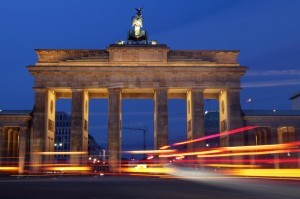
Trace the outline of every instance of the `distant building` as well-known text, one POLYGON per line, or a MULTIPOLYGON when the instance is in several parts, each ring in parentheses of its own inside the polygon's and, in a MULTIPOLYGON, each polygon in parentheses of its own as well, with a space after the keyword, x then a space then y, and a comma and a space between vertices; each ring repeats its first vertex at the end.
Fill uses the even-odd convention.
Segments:
POLYGON ((296 133, 300 128, 300 110, 243 110, 243 114, 244 114, 243 118, 245 126, 259 126, 259 128, 253 130, 252 138, 248 136, 248 145, 252 145, 269 144, 283 143, 295 141, 300 139, 300 135, 296 133))
MULTIPOLYGON (((259 128, 254 129, 247 132, 244 137, 244 145, 254 145, 271 144, 291 142, 298 140, 300 140, 300 135, 295 133, 299 130, 300 126, 299 119, 300 121, 300 110, 243 110, 242 115, 244 126, 258 126, 259 128)), ((219 111, 207 111, 205 114, 205 134, 206 136, 214 134, 219 132, 219 111)), ((208 139, 205 144, 209 147, 217 146, 220 142, 218 138, 213 139, 208 139)))
POLYGON ((292 101, 292 109, 295 110, 300 110, 300 92, 299 92, 295 94, 289 99, 292 101))
MULTIPOLYGON (((56 112, 56 117, 55 136, 54 149, 56 152, 69 151, 70 151, 70 121, 71 121, 70 117, 71 116, 64 112, 56 112)), ((62 155, 55 155, 55 161, 58 162, 68 162, 69 160, 69 155, 64 155, 60 154, 62 155)))
POLYGON ((95 171, 108 171, 108 163, 106 159, 106 150, 98 144, 95 140, 93 136, 89 135, 88 138, 88 160, 88 165, 90 165, 93 169, 95 171))
MULTIPOLYGON (((207 111, 206 110, 204 119, 205 129, 205 136, 206 136, 218 133, 219 131, 219 112, 217 111, 207 111)), ((209 139, 205 141, 205 147, 217 147, 220 145, 220 141, 219 137, 217 138, 209 139)))
MULTIPOLYGON (((71 119, 70 115, 64 112, 56 112, 56 119, 55 138, 54 147, 56 152, 65 152, 70 151, 70 133, 71 119)), ((105 152, 104 148, 99 145, 96 141, 93 136, 89 135, 88 138, 88 154, 90 158, 90 159, 94 160, 94 159, 98 160, 105 161, 105 152)), ((67 155, 62 154, 60 155, 55 155, 55 161, 58 162, 69 162, 70 157, 67 155)))
POLYGON ((106 161, 105 155, 106 157, 105 150, 105 149, 98 144, 92 135, 89 135, 88 138, 88 145, 89 157, 91 157, 93 159, 97 158, 95 159, 102 161, 106 161))

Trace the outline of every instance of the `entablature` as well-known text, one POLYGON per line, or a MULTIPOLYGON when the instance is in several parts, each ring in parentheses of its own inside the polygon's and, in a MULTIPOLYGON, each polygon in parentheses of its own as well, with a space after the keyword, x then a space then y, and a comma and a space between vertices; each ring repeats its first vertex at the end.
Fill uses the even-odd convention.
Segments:
POLYGON ((35 66, 52 66, 55 64, 61 66, 167 66, 201 66, 205 65, 210 66, 239 66, 237 59, 239 52, 238 50, 170 50, 168 46, 163 44, 153 45, 144 45, 140 44, 136 45, 123 45, 113 44, 105 49, 98 50, 92 49, 73 49, 37 49, 35 50, 38 56, 38 60, 35 66))

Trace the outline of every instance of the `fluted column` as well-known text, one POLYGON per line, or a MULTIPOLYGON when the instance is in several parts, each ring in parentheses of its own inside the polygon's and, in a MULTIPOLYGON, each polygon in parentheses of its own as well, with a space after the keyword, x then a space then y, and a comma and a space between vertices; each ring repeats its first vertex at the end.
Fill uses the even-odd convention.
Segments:
POLYGON ((88 145, 88 117, 89 99, 89 95, 87 91, 80 89, 76 89, 72 90, 72 101, 71 124, 71 139, 70 150, 73 152, 83 152, 86 154, 84 155, 72 155, 70 156, 70 160, 71 164, 81 164, 87 161, 88 145))
MULTIPOLYGON (((187 92, 186 101, 187 99, 187 140, 191 140, 206 136, 205 135, 204 122, 204 102, 203 89, 192 89, 187 92)), ((191 151, 196 151, 196 150, 204 147, 204 141, 200 142, 198 142, 191 144, 188 145, 188 150, 191 151)))
POLYGON ((168 145, 168 90, 166 89, 156 89, 154 95, 154 149, 159 149, 164 146, 168 145))
POLYGON ((121 128, 122 122, 122 106, 121 89, 109 89, 108 92, 109 96, 108 103, 108 139, 109 157, 109 161, 110 171, 113 172, 120 172, 121 154, 121 135, 122 126, 121 128))
POLYGON ((35 93, 35 102, 33 114, 33 130, 31 133, 31 155, 30 160, 32 165, 31 167, 31 173, 41 172, 41 167, 39 166, 43 163, 50 163, 54 161, 54 156, 42 156, 39 152, 50 152, 54 151, 54 144, 55 122, 55 114, 56 96, 54 90, 40 89, 34 89, 35 93))
POLYGON ((25 161, 26 150, 27 138, 27 133, 28 129, 24 127, 22 127, 20 128, 19 143, 19 163, 18 161, 19 169, 19 174, 23 174, 24 173, 25 161))
MULTIPOLYGON (((219 99, 220 121, 220 132, 226 131, 238 128, 241 128, 243 125, 241 113, 240 98, 240 93, 238 89, 236 90, 224 90, 220 92, 219 99)), ((221 137, 221 145, 224 146, 237 146, 242 145, 244 144, 243 139, 243 133, 239 133, 232 135, 228 138, 229 137, 221 137)))

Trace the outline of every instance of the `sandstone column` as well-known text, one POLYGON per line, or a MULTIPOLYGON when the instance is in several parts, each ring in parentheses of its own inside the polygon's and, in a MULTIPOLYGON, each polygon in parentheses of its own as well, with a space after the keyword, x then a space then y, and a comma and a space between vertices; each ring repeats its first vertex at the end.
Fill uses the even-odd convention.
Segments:
POLYGON ((55 106, 56 98, 54 90, 38 89, 34 89, 35 93, 35 103, 33 115, 33 130, 31 133, 31 165, 32 163, 31 171, 32 173, 41 172, 40 164, 45 163, 50 163, 54 161, 54 156, 43 156, 38 153, 43 152, 50 152, 54 151, 54 147, 55 121, 55 106))
POLYGON ((154 149, 157 150, 164 146, 168 145, 168 95, 168 90, 164 88, 162 89, 160 88, 155 90, 154 97, 154 149))
POLYGON ((19 160, 18 164, 19 168, 19 174, 23 174, 24 172, 25 163, 26 149, 27 137, 27 133, 28 129, 26 127, 22 127, 20 128, 19 143, 19 160))
POLYGON ((13 148, 13 133, 14 133, 13 129, 9 129, 8 131, 8 135, 7 139, 8 137, 7 148, 7 160, 8 162, 12 162, 13 148))
MULTIPOLYGON (((187 92, 186 100, 187 102, 187 140, 191 140, 206 136, 205 135, 204 122, 204 103, 203 90, 201 89, 192 89, 187 92)), ((191 151, 196 151, 204 147, 204 141, 200 142, 197 142, 192 144, 188 144, 188 150, 191 151)))
MULTIPOLYGON (((221 91, 219 96, 220 128, 220 132, 222 132, 238 128, 241 128, 243 125, 241 113, 240 100, 240 95, 239 90, 235 90, 231 89, 232 90, 225 90, 221 91)), ((221 146, 240 146, 244 144, 243 139, 243 132, 235 134, 234 135, 226 136, 221 137, 221 146)))
MULTIPOLYGON (((271 144, 279 144, 279 138, 278 129, 274 127, 272 127, 271 130, 271 144)), ((274 154, 274 168, 278 169, 280 168, 279 161, 279 156, 278 154, 274 154)))
POLYGON ((12 147, 12 157, 14 158, 14 162, 17 162, 18 153, 19 143, 19 130, 14 130, 13 134, 12 147))
POLYGON ((109 159, 109 163, 110 171, 113 172, 120 172, 121 154, 121 143, 122 117, 122 104, 121 89, 109 89, 108 92, 109 96, 108 103, 108 139, 109 159))
POLYGON ((73 152, 83 152, 87 154, 83 155, 71 155, 70 158, 70 163, 73 164, 77 164, 77 165, 85 163, 87 161, 88 145, 88 116, 89 100, 89 96, 88 91, 87 91, 80 89, 75 89, 73 90, 72 91, 72 102, 71 125, 71 131, 70 150, 73 152))
POLYGON ((5 128, 3 130, 3 139, 2 152, 1 154, 2 164, 7 162, 8 160, 7 156, 8 158, 8 130, 9 129, 5 128))

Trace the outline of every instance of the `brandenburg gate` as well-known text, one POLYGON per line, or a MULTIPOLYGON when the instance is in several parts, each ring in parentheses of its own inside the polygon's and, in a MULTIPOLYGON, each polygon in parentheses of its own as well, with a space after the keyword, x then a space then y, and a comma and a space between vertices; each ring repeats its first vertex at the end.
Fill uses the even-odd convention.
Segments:
MULTIPOLYGON (((106 49, 98 50, 37 49, 38 60, 34 65, 26 67, 34 77, 34 87, 35 97, 33 117, 33 129, 31 133, 31 164, 36 165, 53 161, 53 156, 38 155, 38 152, 54 152, 55 122, 56 100, 63 98, 71 98, 72 102, 71 109, 71 152, 88 152, 89 100, 96 98, 108 98, 108 142, 109 164, 112 172, 118 172, 121 157, 122 121, 122 99, 130 98, 141 99, 154 99, 154 148, 158 149, 168 144, 168 99, 180 98, 186 100, 187 116, 187 140, 204 137, 204 99, 215 99, 219 101, 220 117, 220 131, 229 130, 243 126, 242 121, 240 103, 240 79, 248 68, 238 64, 237 57, 240 51, 230 50, 172 50, 167 45, 159 44, 154 41, 148 41, 146 32, 140 29, 142 22, 141 9, 137 9, 137 14, 133 19, 134 30, 130 31, 127 41, 109 45, 106 49)), ((78 164, 83 161, 82 157, 71 156, 71 163, 78 164)), ((221 140, 222 145, 228 145, 233 141, 223 136, 221 140)), ((190 150, 200 146, 193 145, 190 150)))

